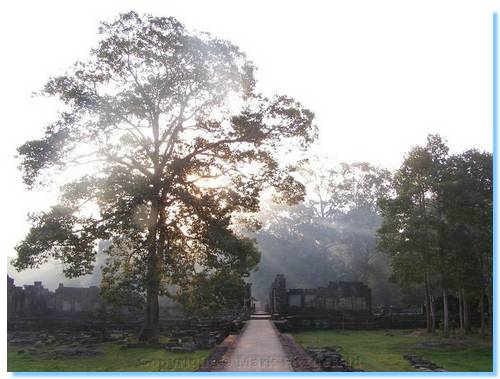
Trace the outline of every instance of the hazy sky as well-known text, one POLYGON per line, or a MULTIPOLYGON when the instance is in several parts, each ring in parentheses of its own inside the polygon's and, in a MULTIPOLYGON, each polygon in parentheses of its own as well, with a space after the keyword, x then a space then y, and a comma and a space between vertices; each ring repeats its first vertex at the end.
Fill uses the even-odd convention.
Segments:
POLYGON ((60 73, 77 59, 85 59, 96 42, 98 21, 112 19, 120 12, 131 10, 160 16, 175 16, 189 28, 208 32, 238 44, 259 67, 258 77, 262 91, 291 94, 316 113, 320 133, 317 151, 335 161, 366 160, 392 169, 399 165, 404 153, 413 146, 424 142, 427 133, 439 133, 448 140, 452 152, 474 147, 492 151, 492 23, 493 1, 296 1, 144 1, 12 1, 1 9, 0 35, 2 51, 1 67, 3 131, 1 141, 4 210, 2 220, 1 251, 11 257, 14 247, 27 231, 26 212, 45 209, 53 197, 48 191, 29 193, 23 187, 14 157, 16 147, 28 139, 41 135, 44 125, 56 117, 56 101, 31 97, 32 92, 40 89, 49 76, 60 73))

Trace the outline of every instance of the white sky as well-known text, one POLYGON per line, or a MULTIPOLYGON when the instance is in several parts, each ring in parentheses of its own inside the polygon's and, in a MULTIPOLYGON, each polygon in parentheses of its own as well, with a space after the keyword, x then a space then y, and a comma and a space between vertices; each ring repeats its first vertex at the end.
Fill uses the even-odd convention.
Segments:
POLYGON ((140 13, 176 17, 189 28, 208 32, 231 41, 242 48, 259 68, 258 77, 262 89, 268 93, 277 92, 292 95, 316 113, 320 139, 317 151, 336 161, 366 160, 393 169, 399 165, 404 153, 414 145, 424 143, 427 133, 439 133, 448 140, 452 152, 474 147, 492 152, 492 23, 493 1, 299 1, 143 1, 48 1, 4 1, 0 14, 1 59, 0 64, 3 132, 0 141, 4 199, 0 248, 6 256, 14 256, 13 248, 27 232, 26 212, 45 209, 51 201, 50 191, 29 193, 23 187, 14 157, 16 148, 26 140, 40 135, 45 125, 56 117, 54 101, 31 97, 31 92, 39 90, 50 76, 60 73, 77 59, 85 59, 96 42, 98 21, 113 19, 118 13, 133 9, 140 13))

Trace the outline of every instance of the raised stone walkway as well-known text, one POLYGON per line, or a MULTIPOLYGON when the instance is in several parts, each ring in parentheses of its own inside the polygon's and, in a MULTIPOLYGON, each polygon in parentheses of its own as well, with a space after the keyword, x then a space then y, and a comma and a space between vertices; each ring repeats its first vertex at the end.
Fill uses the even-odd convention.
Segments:
POLYGON ((234 350, 225 363, 224 371, 237 372, 274 372, 279 371, 284 372, 293 371, 292 367, 289 361, 280 341, 278 333, 268 315, 254 315, 251 320, 247 323, 242 335, 238 338, 234 350))

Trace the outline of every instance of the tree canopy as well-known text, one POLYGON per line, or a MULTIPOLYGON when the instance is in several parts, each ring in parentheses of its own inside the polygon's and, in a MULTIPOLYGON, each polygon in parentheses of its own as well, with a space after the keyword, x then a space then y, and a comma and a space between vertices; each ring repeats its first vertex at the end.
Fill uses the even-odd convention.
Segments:
POLYGON ((378 231, 379 249, 390 254, 393 277, 403 287, 424 283, 425 289, 428 329, 433 332, 436 327, 436 313, 433 307, 436 287, 442 289, 444 306, 443 312, 444 330, 448 334, 447 297, 450 289, 458 293, 465 316, 468 311, 467 301, 473 298, 479 299, 482 315, 484 316, 483 298, 488 294, 488 304, 492 304, 492 200, 492 154, 469 150, 460 154, 450 155, 445 141, 438 135, 429 135, 425 146, 417 146, 408 153, 402 165, 396 172, 392 184, 394 191, 379 201, 384 221, 378 231))
POLYGON ((146 298, 146 314, 142 339, 154 340, 158 318, 158 297, 171 284, 182 286, 201 273, 206 277, 222 269, 244 277, 257 264, 259 254, 252 241, 235 233, 231 226, 234 214, 246 215, 251 225, 251 215, 259 210, 259 194, 267 188, 274 188, 282 199, 292 203, 303 198, 304 187, 291 176, 295 161, 278 159, 278 151, 304 151, 316 136, 313 113, 288 96, 267 97, 257 91, 253 64, 236 45, 204 33, 193 34, 174 18, 143 16, 131 12, 120 15, 114 22, 100 24, 101 39, 86 61, 76 63, 66 74, 50 78, 42 93, 60 98, 65 107, 58 120, 47 127, 41 139, 26 142, 19 149, 24 182, 31 188, 44 184, 60 171, 83 174, 62 186, 59 203, 46 212, 30 216, 33 225, 27 236, 17 247, 18 255, 14 265, 19 269, 37 266, 51 257, 61 261, 68 276, 82 275, 92 270, 98 240, 111 240, 109 266, 103 278, 107 290, 124 286, 146 298))

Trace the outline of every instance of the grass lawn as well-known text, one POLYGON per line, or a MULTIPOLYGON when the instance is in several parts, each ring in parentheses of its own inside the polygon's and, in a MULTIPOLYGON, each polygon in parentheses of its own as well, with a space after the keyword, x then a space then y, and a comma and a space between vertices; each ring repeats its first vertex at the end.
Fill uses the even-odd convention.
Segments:
POLYGON ((336 346, 341 348, 344 359, 354 367, 366 371, 374 372, 395 371, 416 371, 402 355, 411 353, 431 361, 449 371, 465 371, 469 372, 492 371, 492 346, 491 339, 486 338, 483 340, 476 336, 445 338, 407 330, 348 331, 321 330, 292 333, 295 340, 304 347, 317 347, 336 346), (433 342, 449 343, 444 346, 433 346, 433 342), (418 345, 423 343, 431 343, 425 347, 418 345))
MULTIPOLYGON (((19 355, 18 350, 29 348, 25 346, 8 346, 8 356, 7 365, 8 371, 15 372, 37 371, 50 372, 71 371, 75 372, 131 371, 135 372, 162 371, 178 372, 183 371, 195 371, 208 356, 211 350, 201 350, 191 353, 183 353, 169 352, 163 349, 143 348, 137 348, 125 350, 121 350, 119 345, 108 343, 99 344, 97 348, 105 353, 94 357, 86 357, 53 359, 32 355, 28 351, 19 355)), ((46 347, 39 350, 42 351, 50 348, 46 347)))

